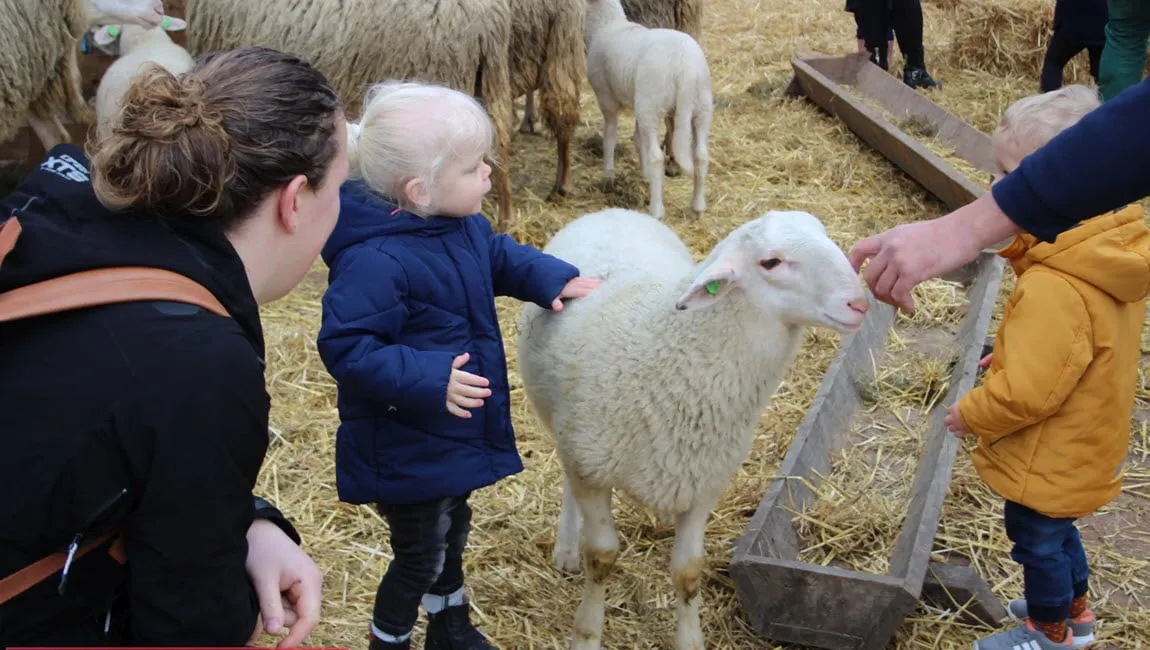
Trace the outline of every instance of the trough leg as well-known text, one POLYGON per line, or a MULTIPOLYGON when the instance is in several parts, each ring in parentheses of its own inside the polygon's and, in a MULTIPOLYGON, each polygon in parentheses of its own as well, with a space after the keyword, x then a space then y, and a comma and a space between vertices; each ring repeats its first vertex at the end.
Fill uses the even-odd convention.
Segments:
POLYGON ((583 562, 585 569, 585 587, 582 599, 576 611, 574 635, 571 646, 572 650, 600 650, 601 640, 605 612, 606 582, 616 561, 619 549, 619 538, 615 529, 611 509, 611 490, 591 487, 569 478, 574 498, 578 504, 583 520, 583 562))
POLYGON ((677 597, 676 610, 676 629, 675 650, 703 650, 704 643, 700 620, 700 587, 705 561, 704 539, 706 525, 713 503, 709 500, 704 503, 698 503, 690 510, 677 517, 675 543, 673 548, 670 569, 677 597))
POLYGON ((579 571, 581 552, 580 546, 581 524, 581 518, 578 505, 573 494, 569 481, 565 477, 563 496, 556 536, 556 541, 552 556, 554 564, 560 571, 575 573, 579 571))

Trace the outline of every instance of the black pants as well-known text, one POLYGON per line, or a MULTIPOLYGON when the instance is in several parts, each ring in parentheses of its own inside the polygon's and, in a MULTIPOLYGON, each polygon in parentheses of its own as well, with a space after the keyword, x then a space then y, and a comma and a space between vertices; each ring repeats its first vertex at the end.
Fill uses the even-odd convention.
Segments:
POLYGON ((861 35, 871 56, 872 61, 884 69, 888 69, 888 29, 893 28, 899 48, 905 58, 905 68, 925 67, 923 40, 923 18, 920 0, 855 0, 854 11, 861 35))
POLYGON ((1061 88, 1064 69, 1067 63, 1083 49, 1088 50, 1090 73, 1097 84, 1099 77, 1099 68, 1103 47, 1102 45, 1090 46, 1070 39, 1056 31, 1052 36, 1045 54, 1042 66, 1040 88, 1041 92, 1047 92, 1061 88))
POLYGON ((446 596, 463 587, 462 556, 470 530, 471 510, 467 502, 468 495, 451 497, 415 504, 394 505, 377 504, 377 508, 389 525, 393 558, 378 587, 373 614, 373 622, 381 631, 394 636, 403 636, 413 628, 418 616, 421 599, 426 594, 446 596))

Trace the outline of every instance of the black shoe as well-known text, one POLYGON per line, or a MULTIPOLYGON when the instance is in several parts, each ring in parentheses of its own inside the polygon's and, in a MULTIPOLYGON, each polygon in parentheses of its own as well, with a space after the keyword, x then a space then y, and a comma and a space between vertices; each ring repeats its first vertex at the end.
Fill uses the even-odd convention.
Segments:
POLYGON ((369 632, 370 641, 368 646, 369 650, 410 650, 411 646, 410 638, 404 641, 397 643, 386 642, 380 639, 373 634, 369 632))
POLYGON ((904 83, 912 88, 937 88, 941 89, 942 85, 931 77, 925 68, 921 67, 906 67, 903 72, 903 79, 904 83))
POLYGON ((440 613, 428 615, 429 622, 426 630, 425 650, 499 650, 470 622, 470 606, 465 602, 463 605, 449 607, 440 613))

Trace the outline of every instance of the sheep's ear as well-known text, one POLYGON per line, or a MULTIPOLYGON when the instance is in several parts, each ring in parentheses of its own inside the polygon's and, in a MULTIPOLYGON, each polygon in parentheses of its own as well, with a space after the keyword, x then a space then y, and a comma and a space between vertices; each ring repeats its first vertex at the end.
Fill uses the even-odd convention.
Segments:
POLYGON ((105 25, 98 28, 93 34, 93 41, 100 46, 106 46, 112 44, 121 31, 118 25, 105 25))
POLYGON ((676 303, 675 308, 680 311, 709 307, 729 292, 738 280, 738 270, 742 257, 741 250, 736 246, 730 246, 727 250, 718 255, 704 266, 692 284, 676 303))
POLYGON ((186 21, 181 19, 169 16, 164 16, 161 23, 161 27, 166 31, 180 31, 186 29, 186 21))

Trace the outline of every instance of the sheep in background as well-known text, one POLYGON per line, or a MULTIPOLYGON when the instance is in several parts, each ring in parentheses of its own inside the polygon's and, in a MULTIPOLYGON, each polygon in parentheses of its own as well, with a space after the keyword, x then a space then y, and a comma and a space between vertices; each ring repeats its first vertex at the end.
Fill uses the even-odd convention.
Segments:
POLYGON ((390 0, 384 3, 373 0, 270 0, 248 1, 224 0, 188 0, 185 18, 188 22, 187 49, 195 56, 207 51, 257 45, 275 48, 304 58, 327 76, 345 104, 350 120, 358 117, 366 91, 373 84, 390 79, 408 79, 441 84, 475 96, 485 105, 495 126, 497 149, 492 181, 499 197, 499 225, 504 229, 512 223, 509 115, 513 112, 508 61, 511 32, 511 16, 507 0, 390 0))
POLYGON ((110 42, 119 34, 120 56, 107 68, 100 81, 96 94, 97 138, 104 138, 118 121, 122 100, 136 74, 144 64, 155 63, 177 76, 193 67, 193 59, 184 48, 174 43, 166 32, 183 29, 186 25, 183 20, 166 18, 164 25, 148 29, 134 25, 112 26, 101 27, 94 36, 95 42, 99 44, 110 42))
POLYGON ((622 5, 626 15, 630 21, 652 28, 674 29, 688 34, 701 43, 701 26, 703 10, 703 0, 622 0, 622 5))
POLYGON ((544 251, 578 266, 585 276, 604 279, 592 295, 568 303, 562 313, 549 313, 529 304, 523 307, 518 325, 519 368, 528 400, 543 426, 553 435, 566 480, 553 557, 560 570, 576 571, 580 563, 580 528, 584 534, 582 556, 587 575, 584 594, 575 617, 573 650, 599 649, 604 615, 605 583, 618 555, 619 541, 611 514, 612 490, 623 491, 677 527, 670 567, 677 598, 676 650, 703 649, 699 587, 704 566, 704 534, 707 518, 749 452, 756 425, 798 352, 805 326, 828 327, 844 334, 859 329, 869 305, 857 275, 818 219, 804 212, 770 212, 733 230, 700 265, 673 231, 655 218, 632 210, 610 209, 577 218, 555 234, 544 251))
POLYGON ((534 91, 539 90, 543 121, 556 140, 557 162, 555 182, 548 199, 553 200, 568 193, 570 189, 570 145, 580 118, 580 88, 586 65, 583 37, 584 29, 584 0, 510 0, 512 23, 509 59, 512 100, 526 94, 526 106, 520 133, 534 133, 534 91))
POLYGON ((679 31, 664 29, 650 29, 627 20, 619 0, 586 0, 587 75, 604 118, 603 152, 604 158, 603 182, 613 182, 619 111, 624 108, 633 110, 635 117, 635 144, 643 175, 650 187, 649 212, 658 219, 664 218, 662 187, 664 171, 664 153, 658 136, 661 123, 666 122, 672 157, 683 170, 695 176, 691 206, 694 217, 699 218, 705 210, 705 179, 709 164, 707 142, 713 111, 710 70, 701 48, 693 38, 679 31))
POLYGON ((71 136, 61 121, 62 114, 75 123, 91 123, 93 111, 83 97, 78 60, 80 39, 90 28, 107 23, 136 24, 150 27, 159 24, 164 16, 162 0, 0 0, 0 43, 4 43, 0 60, 0 142, 10 141, 26 123, 30 125, 46 151, 63 142, 70 142, 71 136))

